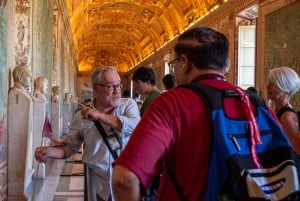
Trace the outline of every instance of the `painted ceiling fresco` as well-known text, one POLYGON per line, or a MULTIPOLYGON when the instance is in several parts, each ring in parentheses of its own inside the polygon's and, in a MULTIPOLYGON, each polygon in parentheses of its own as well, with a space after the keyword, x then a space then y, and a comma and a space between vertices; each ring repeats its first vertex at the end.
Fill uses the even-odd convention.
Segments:
POLYGON ((79 72, 91 71, 96 66, 113 65, 117 67, 120 72, 127 72, 154 52, 161 48, 185 30, 225 2, 227 0, 67 0, 68 9, 69 13, 75 47, 77 52, 79 67, 79 72))

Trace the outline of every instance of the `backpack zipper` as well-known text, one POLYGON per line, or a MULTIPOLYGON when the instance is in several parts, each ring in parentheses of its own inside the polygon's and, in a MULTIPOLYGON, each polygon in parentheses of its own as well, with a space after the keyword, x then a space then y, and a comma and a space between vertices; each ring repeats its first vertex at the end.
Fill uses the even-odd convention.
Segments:
MULTIPOLYGON (((241 151, 241 148, 238 142, 237 138, 248 138, 249 135, 247 134, 230 134, 228 135, 229 137, 232 141, 237 151, 241 151)), ((261 133, 259 134, 264 135, 269 135, 271 134, 271 130, 264 130, 259 132, 261 133)))

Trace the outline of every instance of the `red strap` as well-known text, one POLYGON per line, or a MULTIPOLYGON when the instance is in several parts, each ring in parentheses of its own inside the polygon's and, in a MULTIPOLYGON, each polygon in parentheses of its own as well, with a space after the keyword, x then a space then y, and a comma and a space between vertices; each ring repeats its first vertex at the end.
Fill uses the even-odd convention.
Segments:
POLYGON ((253 113, 251 109, 250 101, 248 97, 241 88, 236 86, 229 83, 225 80, 215 79, 204 79, 199 81, 202 83, 218 89, 231 89, 236 90, 239 94, 244 105, 244 110, 249 126, 251 145, 251 156, 254 163, 258 168, 261 168, 262 166, 259 160, 255 149, 256 145, 261 144, 261 138, 257 123, 253 113))
POLYGON ((248 96, 246 96, 244 92, 241 88, 237 87, 236 89, 239 94, 240 94, 241 98, 241 99, 245 105, 245 107, 243 107, 245 111, 245 112, 249 127, 251 140, 251 156, 254 163, 257 167, 257 168, 261 168, 262 166, 258 158, 255 147, 256 145, 261 144, 261 138, 257 123, 253 113, 251 110, 250 103, 248 96))

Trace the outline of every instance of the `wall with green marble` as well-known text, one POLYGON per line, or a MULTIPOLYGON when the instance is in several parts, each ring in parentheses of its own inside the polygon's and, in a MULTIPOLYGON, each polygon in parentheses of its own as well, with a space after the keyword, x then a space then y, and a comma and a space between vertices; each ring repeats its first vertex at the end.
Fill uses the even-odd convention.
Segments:
POLYGON ((66 89, 68 80, 67 79, 67 75, 65 75, 66 71, 65 70, 65 56, 66 58, 65 51, 65 45, 63 36, 60 33, 58 38, 59 42, 59 47, 58 56, 58 63, 59 75, 61 75, 63 79, 59 80, 62 81, 58 84, 61 86, 62 93, 68 92, 68 89, 66 89))
MULTIPOLYGON (((61 34, 59 34, 58 39, 59 44, 58 46, 59 48, 57 57, 58 59, 58 67, 59 75, 62 76, 62 79, 59 79, 59 81, 58 85, 59 85, 61 90, 61 94, 64 100, 65 87, 65 83, 68 81, 65 78, 64 72, 65 60, 66 59, 64 59, 66 55, 65 54, 65 48, 64 39, 61 34)), ((63 113, 63 107, 60 107, 60 111, 62 115, 63 113)), ((61 103, 62 106, 63 102, 63 100, 61 103)))
POLYGON ((51 76, 53 65, 53 58, 52 35, 53 13, 52 8, 49 4, 49 1, 37 1, 37 39, 36 37, 37 43, 37 54, 35 59, 37 59, 37 67, 33 68, 37 69, 36 76, 43 76, 47 78, 49 82, 48 86, 47 96, 48 102, 50 101, 51 93, 51 87, 52 85, 51 80, 51 76))
POLYGON ((6 109, 7 89, 7 9, 0 9, 0 87, 1 85, 0 92, 0 112, 3 113, 3 112, 6 113, 6 109))
MULTIPOLYGON (((7 79, 8 75, 7 70, 7 7, 5 8, 0 8, 0 87, 0 139, 0 161, 5 160, 6 156, 6 138, 5 125, 7 100, 7 79)), ((6 180, 0 176, 0 180, 5 182, 6 180)), ((1 195, 3 195, 2 189, 1 187, 0 194, 1 195)), ((1 172, 0 175, 4 175, 1 172)), ((1 181, 0 184, 2 186, 1 181)))

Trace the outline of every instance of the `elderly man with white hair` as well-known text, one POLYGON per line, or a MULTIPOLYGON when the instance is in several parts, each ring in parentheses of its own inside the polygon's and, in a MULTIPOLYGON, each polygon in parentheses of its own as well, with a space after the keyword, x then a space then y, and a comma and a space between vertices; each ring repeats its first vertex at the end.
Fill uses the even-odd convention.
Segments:
POLYGON ((85 144, 82 160, 87 165, 88 195, 88 201, 109 201, 113 200, 111 188, 111 180, 112 168, 111 164, 114 160, 110 151, 101 135, 93 122, 98 122, 102 125, 108 136, 116 136, 120 139, 123 149, 140 119, 139 111, 136 102, 132 99, 125 99, 121 98, 121 90, 122 86, 120 77, 115 67, 97 67, 93 72, 91 78, 94 97, 89 106, 79 104, 81 110, 77 112, 70 126, 70 132, 64 140, 64 144, 60 146, 40 147, 36 149, 35 156, 39 162, 46 162, 47 158, 54 158, 58 159, 70 157, 72 154, 77 153, 83 143, 85 144))

